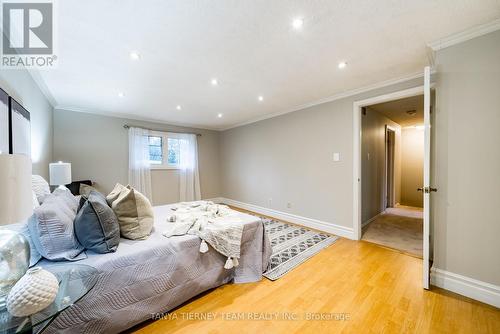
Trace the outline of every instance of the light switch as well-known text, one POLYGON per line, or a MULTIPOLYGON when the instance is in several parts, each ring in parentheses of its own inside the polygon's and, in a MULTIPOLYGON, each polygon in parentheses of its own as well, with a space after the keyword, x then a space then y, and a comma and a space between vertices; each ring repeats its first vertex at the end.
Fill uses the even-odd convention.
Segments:
POLYGON ((333 156, 333 160, 336 162, 340 161, 340 153, 334 153, 333 156))

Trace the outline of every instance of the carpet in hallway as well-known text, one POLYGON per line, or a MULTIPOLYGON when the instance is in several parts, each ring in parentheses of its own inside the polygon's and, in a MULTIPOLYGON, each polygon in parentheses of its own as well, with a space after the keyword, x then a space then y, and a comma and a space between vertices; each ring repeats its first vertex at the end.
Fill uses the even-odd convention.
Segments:
POLYGON ((363 230, 362 240, 371 242, 406 252, 413 255, 421 257, 422 253, 423 220, 420 218, 422 213, 406 210, 402 210, 398 208, 391 208, 385 213, 380 215, 366 227, 363 230))

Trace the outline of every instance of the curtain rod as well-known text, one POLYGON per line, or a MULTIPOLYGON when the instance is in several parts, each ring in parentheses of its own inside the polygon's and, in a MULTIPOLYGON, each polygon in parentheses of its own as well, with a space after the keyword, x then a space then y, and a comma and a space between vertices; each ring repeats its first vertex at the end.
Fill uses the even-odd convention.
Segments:
POLYGON ((151 129, 139 126, 131 126, 127 124, 123 125, 123 128, 128 129, 131 127, 139 128, 152 131, 165 132, 175 133, 190 134, 194 134, 201 137, 203 135, 199 133, 196 133, 180 132, 165 130, 159 130, 151 129))

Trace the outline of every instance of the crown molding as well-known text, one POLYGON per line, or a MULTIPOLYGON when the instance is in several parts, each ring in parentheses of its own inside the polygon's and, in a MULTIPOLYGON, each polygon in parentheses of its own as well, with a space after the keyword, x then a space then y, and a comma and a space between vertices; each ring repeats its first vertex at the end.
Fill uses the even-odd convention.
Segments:
POLYGON ((334 101, 353 96, 377 89, 397 84, 419 78, 423 78, 423 71, 395 79, 391 79, 366 86, 346 91, 312 102, 300 105, 287 110, 265 115, 224 128, 218 131, 224 131, 253 123, 272 118, 297 111, 312 107, 318 105, 334 101))
POLYGON ((39 70, 35 68, 31 68, 29 69, 25 67, 25 68, 28 72, 42 93, 46 98, 52 106, 54 109, 57 104, 56 100, 45 83, 45 82, 40 74, 39 70))
MULTIPOLYGON (((312 102, 300 105, 283 111, 270 114, 255 118, 223 128, 217 127, 205 127, 193 124, 172 122, 158 119, 143 117, 131 114, 114 113, 100 110, 92 110, 66 105, 56 105, 53 109, 85 113, 110 117, 150 122, 169 125, 222 132, 231 129, 254 123, 279 116, 337 100, 353 96, 374 90, 416 79, 423 77, 423 71, 395 79, 391 79, 354 89, 346 91, 312 102)), ((435 73, 434 69, 431 74, 435 73)))
POLYGON ((480 36, 493 32, 500 29, 500 19, 497 19, 481 25, 475 26, 455 34, 439 39, 427 44, 433 51, 438 51, 451 46, 461 43, 480 36))
POLYGON ((215 131, 220 131, 220 132, 239 127, 290 113, 337 100, 353 96, 377 89, 424 77, 423 76, 423 71, 406 76, 394 79, 387 80, 358 88, 346 91, 312 102, 300 105, 283 111, 265 115, 226 127, 205 127, 193 124, 172 122, 153 118, 142 117, 132 114, 118 113, 120 114, 99 110, 92 110, 66 105, 55 105, 54 110, 63 110, 75 112, 79 112, 110 117, 119 118, 163 124, 176 126, 215 131))
POLYGON ((68 111, 95 115, 122 119, 125 120, 129 120, 147 122, 158 124, 168 125, 172 126, 188 128, 203 130, 216 131, 221 131, 217 128, 205 127, 188 123, 184 123, 174 122, 152 118, 144 117, 126 113, 115 113, 99 110, 90 110, 82 108, 72 106, 60 105, 54 106, 54 110, 68 111))

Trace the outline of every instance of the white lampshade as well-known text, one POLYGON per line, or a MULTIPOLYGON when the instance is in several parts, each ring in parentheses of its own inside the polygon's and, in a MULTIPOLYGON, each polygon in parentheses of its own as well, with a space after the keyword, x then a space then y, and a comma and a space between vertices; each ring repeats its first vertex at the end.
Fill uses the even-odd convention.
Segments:
POLYGON ((65 163, 60 161, 56 163, 50 163, 49 166, 50 181, 50 185, 66 185, 72 183, 71 172, 71 163, 65 163))
POLYGON ((0 154, 0 225, 6 225, 20 222, 28 218, 32 215, 33 211, 32 180, 31 182, 32 168, 32 164, 30 158, 24 155, 0 154))

